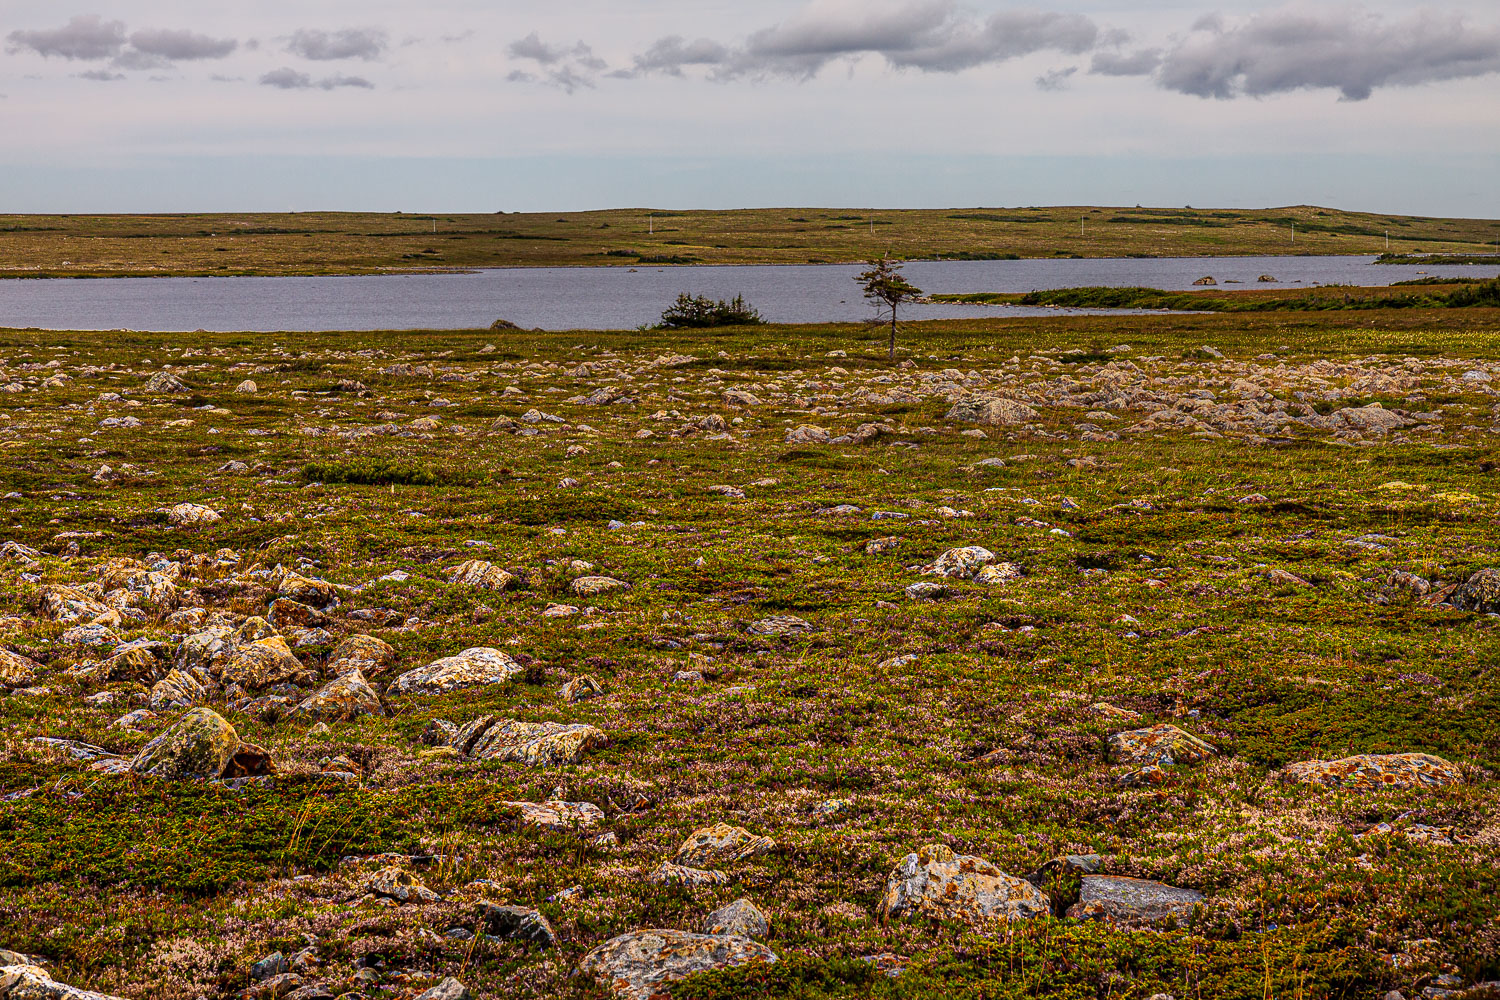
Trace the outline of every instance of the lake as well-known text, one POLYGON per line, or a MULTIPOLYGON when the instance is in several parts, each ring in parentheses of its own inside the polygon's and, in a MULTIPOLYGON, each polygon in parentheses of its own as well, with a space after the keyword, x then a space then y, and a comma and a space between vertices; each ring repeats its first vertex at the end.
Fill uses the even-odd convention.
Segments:
MULTIPOLYGON (((655 322, 680 292, 726 299, 741 294, 770 321, 786 323, 864 321, 877 315, 852 280, 863 268, 859 265, 549 268, 489 269, 470 273, 333 277, 0 279, 0 327, 40 329, 246 332, 485 328, 500 317, 526 329, 630 329, 655 322)), ((1433 265, 1374 265, 1373 258, 1340 256, 911 262, 904 267, 908 279, 928 293, 1013 292, 1083 286, 1140 286, 1183 291, 1209 275, 1229 287, 1302 287, 1327 284, 1382 285, 1427 276, 1433 265), (1277 277, 1279 285, 1257 284, 1262 273, 1277 277)), ((904 319, 1045 315, 1086 311, 935 304, 905 308, 904 319)), ((1500 274, 1496 266, 1443 266, 1441 276, 1493 278, 1500 274)))

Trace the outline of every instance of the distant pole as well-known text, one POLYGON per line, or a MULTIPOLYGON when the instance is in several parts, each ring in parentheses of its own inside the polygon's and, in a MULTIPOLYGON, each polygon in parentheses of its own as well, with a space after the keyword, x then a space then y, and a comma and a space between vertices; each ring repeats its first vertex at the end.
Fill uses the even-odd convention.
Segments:
POLYGON ((649 217, 649 224, 650 228, 649 231, 651 235, 654 235, 654 212, 649 217))
POLYGON ((436 232, 436 221, 435 216, 432 221, 432 231, 434 235, 436 232))
POLYGON ((1082 238, 1085 234, 1084 227, 1084 221, 1085 217, 1081 215, 1080 220, 1080 235, 1082 238))
POLYGON ((1292 223, 1291 228, 1291 240, 1292 244, 1295 244, 1295 223, 1292 223))
POLYGON ((1385 247, 1387 253, 1390 249, 1390 240, 1389 233, 1387 230, 1385 233, 1385 247))

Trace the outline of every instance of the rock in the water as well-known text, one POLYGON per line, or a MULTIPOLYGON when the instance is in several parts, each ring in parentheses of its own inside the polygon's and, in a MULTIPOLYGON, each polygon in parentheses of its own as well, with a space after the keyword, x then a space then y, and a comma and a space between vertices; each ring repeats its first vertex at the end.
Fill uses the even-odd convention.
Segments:
POLYGON ((546 948, 554 947, 558 941, 556 933, 544 915, 534 908, 496 904, 482 901, 479 905, 479 916, 486 932, 501 938, 521 940, 546 948))
POLYGON ((769 837, 757 836, 742 828, 718 823, 696 831, 688 837, 673 858, 675 864, 698 868, 705 868, 738 862, 767 853, 775 847, 775 841, 769 837))
POLYGON ((513 589, 519 582, 515 576, 503 569, 481 560, 471 560, 461 564, 450 573, 450 584, 494 591, 502 591, 513 589))
POLYGON ((0 689, 11 689, 29 686, 34 683, 41 666, 28 658, 8 650, 0 649, 0 689))
POLYGON ((176 780, 201 780, 216 779, 223 775, 240 744, 236 730, 229 722, 212 710, 205 708, 194 708, 142 748, 129 765, 132 772, 176 780))
POLYGON ((1194 763, 1215 756, 1218 752, 1215 747, 1173 725, 1159 725, 1145 729, 1119 733, 1110 738, 1111 757, 1121 762, 1158 764, 1165 760, 1177 764, 1194 763))
POLYGON ((1003 919, 1011 921, 1051 915, 1050 901, 1042 891, 1028 881, 1007 874, 979 857, 957 855, 945 845, 929 845, 905 857, 893 872, 879 910, 888 920, 922 916, 943 919, 956 919, 972 925, 982 921, 1003 919))
POLYGON ((957 403, 946 413, 944 420, 950 423, 974 423, 992 426, 1017 426, 1037 420, 1039 415, 1032 407, 1018 401, 1003 397, 974 397, 957 403))
POLYGON ((693 974, 722 970, 752 963, 773 964, 778 960, 768 947, 747 938, 730 935, 703 935, 674 930, 651 929, 632 932, 615 938, 590 952, 581 962, 580 971, 592 975, 625 1000, 656 1000, 670 994, 670 984, 693 974))
POLYGON ((378 695, 369 685, 361 672, 356 668, 331 681, 296 707, 294 714, 327 721, 349 721, 362 715, 384 716, 385 712, 378 695))
POLYGON ((462 754, 471 758, 517 762, 532 766, 553 766, 576 763, 586 751, 605 745, 608 737, 595 727, 581 724, 537 723, 498 719, 493 716, 484 716, 461 729, 450 745, 462 754))
POLYGON ((48 973, 41 968, 31 964, 0 966, 0 996, 8 1000, 119 1000, 114 997, 65 985, 52 980, 48 973))
POLYGON ((592 597, 628 588, 628 584, 610 577, 598 576, 586 576, 573 581, 571 588, 575 595, 587 597, 592 597))
POLYGON ((762 938, 769 932, 769 924, 765 914, 748 899, 741 898, 709 914, 705 919, 702 933, 714 935, 732 935, 749 938, 762 938))
POLYGON ((366 677, 375 675, 395 662, 396 657, 393 646, 370 635, 356 634, 347 637, 339 642, 330 653, 327 662, 327 670, 337 676, 358 668, 366 677))
POLYGON ((996 556, 989 550, 979 546, 971 546, 948 550, 938 557, 933 563, 922 570, 923 574, 968 580, 973 579, 980 570, 996 561, 996 556))
POLYGON ((1284 775, 1294 782, 1360 790, 1424 788, 1445 786, 1464 782, 1459 769, 1447 760, 1431 755, 1414 753, 1393 755, 1360 755, 1335 761, 1310 761, 1291 764, 1285 770, 1284 775))
POLYGON ((471 1000, 471 993, 460 981, 452 977, 447 977, 438 985, 418 995, 414 1000, 471 1000))
POLYGON ((573 679, 567 682, 559 693, 563 700, 571 704, 593 699, 604 695, 603 686, 592 676, 585 675, 573 679))
POLYGON ((1460 610, 1489 614, 1500 613, 1500 570, 1487 568, 1473 574, 1453 592, 1449 599, 1449 603, 1460 610))
POLYGON ((1201 893, 1141 879, 1118 876, 1085 875, 1082 879, 1079 901, 1068 909, 1067 916, 1079 919, 1100 919, 1122 922, 1157 923, 1169 919, 1184 919, 1204 898, 1201 893))
POLYGON ((388 898, 400 903, 428 903, 437 901, 440 897, 434 892, 423 885, 406 869, 398 867, 391 867, 378 871, 372 875, 367 887, 368 892, 378 897, 388 898))
POLYGON ((507 654, 496 648, 469 648, 454 656, 444 658, 402 674, 391 685, 389 690, 405 694, 442 694, 459 689, 508 682, 525 671, 507 654))
POLYGON ((520 802, 507 802, 503 804, 519 810, 522 823, 529 826, 538 826, 554 832, 565 832, 592 828, 605 819, 604 811, 592 803, 572 803, 560 801, 550 801, 542 803, 520 802))

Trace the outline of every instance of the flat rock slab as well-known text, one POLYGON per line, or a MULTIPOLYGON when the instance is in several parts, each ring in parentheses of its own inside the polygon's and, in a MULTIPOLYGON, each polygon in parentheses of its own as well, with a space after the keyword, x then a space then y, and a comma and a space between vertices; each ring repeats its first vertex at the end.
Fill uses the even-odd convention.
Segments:
POLYGON ((477 646, 399 675, 390 687, 389 691, 405 694, 441 694, 461 689, 508 682, 523 672, 523 668, 507 654, 497 649, 477 646))
POLYGON ((1440 757, 1414 753, 1393 755, 1360 755, 1335 761, 1312 761, 1291 764, 1285 770, 1285 775, 1295 782, 1335 788, 1366 790, 1440 787, 1464 782, 1456 766, 1440 757))
POLYGON ((608 737, 595 727, 581 724, 537 723, 498 719, 493 716, 484 716, 461 729, 450 744, 463 755, 476 759, 511 761, 534 766, 552 766, 575 763, 589 750, 605 745, 608 737))
POLYGON ((1171 762, 1179 764, 1200 762, 1217 755, 1217 748, 1173 725, 1160 725, 1149 728, 1115 734, 1110 740, 1111 756, 1122 762, 1157 764, 1169 756, 1171 762))
POLYGON ((574 803, 559 801, 536 803, 515 801, 503 803, 519 811, 521 820, 524 825, 540 827, 555 832, 566 832, 593 828, 605 819, 604 811, 592 803, 574 803))
POLYGON ((1100 919, 1153 923, 1169 919, 1186 917, 1205 898, 1201 893, 1146 880, 1120 876, 1085 875, 1082 879, 1079 902, 1068 909, 1067 916, 1081 919, 1100 919))
POLYGON ((775 847, 775 841, 770 838, 752 834, 745 829, 721 823, 697 830, 689 836, 673 858, 675 864, 699 868, 738 862, 764 854, 775 847))
POLYGON ((907 856, 894 869, 880 907, 883 917, 898 919, 920 917, 957 920, 972 925, 993 920, 1018 920, 1051 915, 1050 899, 1029 881, 1007 874, 982 858, 957 855, 944 845, 929 845, 907 856))
POLYGON ((732 935, 701 935, 682 931, 653 929, 633 932, 615 938, 590 952, 580 964, 580 971, 592 975, 611 989, 615 995, 630 1000, 650 1000, 669 995, 669 984, 695 974, 726 969, 753 963, 773 964, 778 960, 768 947, 748 938, 732 935))

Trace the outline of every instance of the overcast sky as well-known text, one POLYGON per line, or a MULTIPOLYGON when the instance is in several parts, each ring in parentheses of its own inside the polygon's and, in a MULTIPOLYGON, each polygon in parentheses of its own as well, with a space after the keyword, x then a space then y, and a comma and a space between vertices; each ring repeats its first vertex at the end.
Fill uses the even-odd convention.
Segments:
POLYGON ((1500 218, 1500 4, 1494 0, 1238 3, 1232 6, 1177 0, 1064 0, 1040 6, 973 0, 567 0, 546 5, 499 0, 262 0, 233 6, 174 0, 0 2, 0 211, 404 210, 409 211, 575 210, 596 207, 1163 205, 1255 207, 1307 203, 1380 211, 1500 218))

